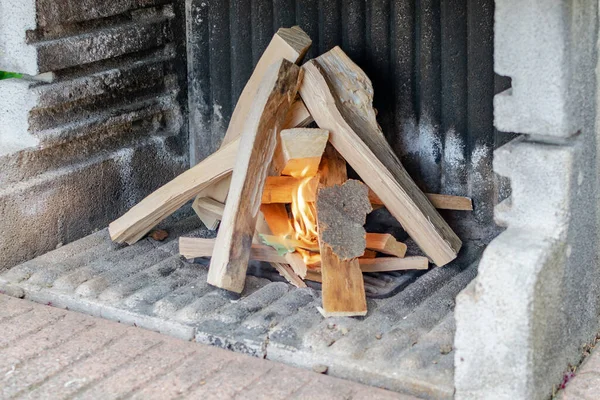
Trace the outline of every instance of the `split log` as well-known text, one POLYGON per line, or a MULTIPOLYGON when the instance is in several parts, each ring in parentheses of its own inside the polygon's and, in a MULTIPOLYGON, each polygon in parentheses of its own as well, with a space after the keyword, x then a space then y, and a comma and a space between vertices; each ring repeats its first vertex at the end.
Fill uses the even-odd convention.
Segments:
POLYGON ((119 243, 126 242, 131 245, 136 242, 161 221, 173 213, 205 188, 231 172, 236 161, 239 144, 238 139, 213 154, 194 167, 183 173, 148 196, 122 216, 109 225, 109 233, 112 240, 119 243))
MULTIPOLYGON (((253 104, 256 100, 257 93, 270 67, 282 58, 292 63, 297 63, 301 61, 313 42, 304 31, 298 26, 289 28, 280 28, 275 34, 259 60, 252 74, 246 84, 239 98, 235 108, 232 114, 228 128, 222 144, 223 146, 239 137, 244 131, 246 120, 249 116, 253 108, 253 104)), ((285 114, 285 118, 287 118, 288 109, 285 114)))
POLYGON ((204 208, 203 199, 208 199, 223 205, 223 207, 228 194, 231 181, 231 173, 220 181, 209 187, 197 195, 192 205, 192 208, 203 223, 209 230, 216 230, 220 222, 222 215, 219 216, 204 208))
MULTIPOLYGON (((276 33, 262 55, 241 94, 231 117, 229 125, 221 146, 222 147, 239 137, 243 131, 243 127, 251 109, 260 84, 270 66, 282 58, 294 63, 302 61, 312 42, 306 33, 297 26, 289 28, 280 28, 276 33)), ((214 187, 209 187, 197 197, 209 197, 222 203, 226 201, 231 178, 229 178, 214 187)), ((310 123, 312 119, 301 100, 297 100, 295 107, 288 111, 285 118, 292 123, 310 123)), ((219 225, 219 220, 204 212, 201 207, 195 207, 196 212, 204 224, 210 229, 215 229, 219 225)), ((294 127, 298 125, 284 125, 284 127, 294 127)))
MULTIPOLYGON (((416 256, 403 258, 389 257, 370 258, 362 257, 358 259, 361 271, 364 272, 385 272, 405 270, 422 270, 428 268, 428 258, 416 256)), ((211 257, 215 246, 215 239, 179 237, 179 251, 181 255, 187 259, 191 259, 203 257, 211 257)), ((287 265, 285 257, 279 255, 276 250, 267 245, 254 243, 251 248, 250 255, 251 260, 282 264, 287 265)), ((307 271, 307 280, 311 273, 320 273, 320 265, 316 265, 317 269, 307 271)))
MULTIPOLYGON (((326 197, 328 189, 344 183, 347 179, 346 162, 331 145, 328 145, 322 161, 320 170, 321 184, 317 197, 317 209, 322 278, 323 282, 322 294, 323 308, 325 316, 355 316, 366 315, 367 311, 366 297, 363 278, 359 263, 357 258, 346 260, 340 259, 327 242, 322 237, 324 231, 327 231, 328 227, 323 225, 326 218, 321 219, 323 209, 319 209, 319 202, 324 203, 320 198, 324 192, 326 197)), ((360 253, 364 253, 364 245, 360 253)), ((371 209, 367 198, 367 205, 371 209)), ((366 187, 364 195, 366 198, 366 187)))
MULTIPOLYGON (((428 269, 428 259, 425 257, 416 256, 414 257, 398 258, 392 257, 370 258, 360 258, 359 261, 362 273, 389 272, 411 270, 424 270, 428 269)), ((309 270, 305 279, 310 281, 323 282, 322 273, 318 268, 316 269, 309 270)))
POLYGON ((396 241, 396 240, 393 236, 389 234, 367 233, 366 238, 366 248, 372 250, 385 254, 390 255, 401 258, 405 257, 407 247, 404 243, 396 241))
MULTIPOLYGON (((212 257, 215 246, 215 239, 194 238, 186 237, 179 237, 179 253, 187 259, 191 259, 203 257, 212 257)), ((250 258, 248 259, 273 263, 287 263, 284 257, 279 255, 272 247, 262 244, 252 243, 250 250, 250 258)))
POLYGON ((337 46, 316 59, 304 64, 305 76, 300 92, 302 99, 320 128, 329 130, 331 143, 383 202, 388 209, 420 247, 439 267, 455 259, 462 243, 410 177, 390 147, 377 123, 372 103, 373 91, 371 83, 366 74, 337 46))
POLYGON ((211 285, 239 293, 243 290, 252 241, 258 216, 265 179, 269 170, 277 142, 277 135, 294 98, 302 75, 298 66, 286 60, 282 59, 269 68, 253 101, 253 107, 247 114, 239 147, 228 197, 211 262, 207 279, 211 285))
POLYGON ((312 128, 296 128, 283 130, 280 134, 280 139, 281 153, 284 167, 281 173, 283 175, 290 175, 296 177, 311 177, 317 174, 322 156, 329 137, 329 132, 322 129, 312 128))

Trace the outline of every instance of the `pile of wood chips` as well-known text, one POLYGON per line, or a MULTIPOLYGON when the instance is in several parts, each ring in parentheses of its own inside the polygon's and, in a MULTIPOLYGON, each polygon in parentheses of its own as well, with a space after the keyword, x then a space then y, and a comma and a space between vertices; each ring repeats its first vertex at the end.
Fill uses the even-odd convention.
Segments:
POLYGON ((259 61, 238 101, 221 148, 211 156, 154 192, 108 227, 112 240, 132 244, 142 238, 162 220, 195 197, 193 208, 209 229, 220 228, 216 239, 180 238, 180 253, 187 258, 212 257, 208 277, 209 284, 239 293, 243 290, 249 259, 269 262, 294 286, 305 287, 305 279, 322 282, 323 312, 325 316, 349 316, 366 315, 367 309, 362 272, 427 269, 429 260, 441 267, 456 258, 462 243, 435 208, 470 210, 472 206, 469 198, 422 193, 407 173, 385 139, 372 106, 373 88, 366 74, 338 47, 298 67, 311 44, 310 38, 298 27, 279 29, 259 61), (388 234, 366 233, 364 227, 366 216, 373 208, 385 206, 428 257, 405 257, 406 246, 388 234), (346 162, 358 173, 362 181, 347 179, 346 162), (314 122, 320 128, 306 128, 314 122))

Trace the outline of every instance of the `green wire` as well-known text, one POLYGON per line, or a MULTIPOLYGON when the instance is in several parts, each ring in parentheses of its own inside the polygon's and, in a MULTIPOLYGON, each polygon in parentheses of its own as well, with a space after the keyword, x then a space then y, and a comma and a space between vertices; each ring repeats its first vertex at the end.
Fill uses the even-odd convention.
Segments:
POLYGON ((14 78, 22 78, 23 76, 22 74, 10 72, 2 71, 0 71, 0 80, 14 78))

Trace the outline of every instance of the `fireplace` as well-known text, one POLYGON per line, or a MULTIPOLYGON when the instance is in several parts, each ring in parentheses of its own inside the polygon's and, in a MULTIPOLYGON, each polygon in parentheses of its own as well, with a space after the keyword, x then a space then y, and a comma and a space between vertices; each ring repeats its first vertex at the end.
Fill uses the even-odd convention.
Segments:
MULTIPOLYGON (((597 6, 570 2, 462 1, 310 1, 98 0, 28 1, 16 6, 0 0, 0 48, 0 69, 27 75, 22 79, 0 80, 1 227, 5 237, 0 242, 1 290, 9 294, 72 309, 307 368, 327 364, 330 374, 429 398, 546 398, 569 365, 579 363, 582 347, 595 336, 598 326, 600 278, 596 260, 597 220, 596 114, 597 6), (422 191, 472 197, 474 212, 442 211, 443 216, 466 245, 454 263, 422 272, 365 275, 369 312, 366 317, 324 319, 315 308, 320 299, 319 285, 294 290, 269 269, 253 264, 241 298, 206 285, 206 268, 179 258, 175 239, 182 235, 213 238, 216 233, 201 226, 188 205, 160 226, 170 233, 164 243, 148 237, 130 248, 112 244, 104 227, 159 186, 218 150, 237 100, 254 67, 277 28, 298 25, 314 40, 306 60, 339 46, 369 75, 374 85, 376 116, 388 141, 422 191)), ((367 225, 374 231, 405 235, 396 220, 383 209, 369 215, 367 225)))

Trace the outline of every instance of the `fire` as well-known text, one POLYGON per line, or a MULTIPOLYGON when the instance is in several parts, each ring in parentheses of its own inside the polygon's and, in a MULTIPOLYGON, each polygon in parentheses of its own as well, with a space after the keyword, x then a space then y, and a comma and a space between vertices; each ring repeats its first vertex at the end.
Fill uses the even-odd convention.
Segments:
MULTIPOLYGON (((306 187, 313 177, 306 177, 307 168, 295 177, 303 179, 297 189, 293 194, 291 206, 291 224, 293 228, 292 237, 307 245, 307 247, 318 247, 317 215, 315 203, 306 201, 304 194, 306 187)), ((304 260, 307 265, 316 264, 320 262, 320 255, 303 249, 296 249, 302 255, 304 260)))

